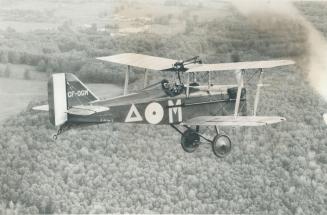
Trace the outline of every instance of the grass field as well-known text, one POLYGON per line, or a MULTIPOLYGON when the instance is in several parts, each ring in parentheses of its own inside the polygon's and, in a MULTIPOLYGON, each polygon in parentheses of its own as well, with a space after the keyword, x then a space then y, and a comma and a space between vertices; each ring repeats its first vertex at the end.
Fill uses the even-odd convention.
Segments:
POLYGON ((5 71, 6 67, 9 66, 10 68, 10 78, 19 79, 24 79, 24 74, 27 69, 29 72, 29 78, 32 80, 47 80, 47 74, 39 72, 38 72, 34 66, 32 66, 21 64, 1 64, 0 62, 0 71, 5 71))
POLYGON ((30 81, 14 79, 0 78, 0 98, 1 102, 0 111, 0 123, 2 122, 7 118, 16 114, 25 109, 29 102, 33 101, 42 100, 46 99, 46 86, 44 81, 30 81))
MULTIPOLYGON (((27 0, 0 5, 0 29, 4 30, 9 27, 21 32, 26 32, 41 29, 45 30, 57 28, 67 21, 75 27, 79 27, 96 23, 98 28, 102 28, 107 24, 117 23, 121 29, 134 27, 135 23, 135 19, 147 17, 153 19, 160 17, 170 16, 179 23, 178 27, 183 29, 184 22, 188 19, 198 22, 208 21, 216 18, 225 16, 226 2, 216 2, 212 1, 206 4, 198 4, 186 1, 185 5, 165 5, 163 0, 155 3, 152 1, 136 1, 132 2, 126 1, 117 1, 103 0, 87 2, 88 1, 47 1, 27 0), (41 14, 45 17, 40 18, 35 14, 41 14), (20 16, 11 15, 14 13, 23 14, 20 16), (114 17, 122 17, 115 21, 114 17)), ((162 30, 151 24, 151 32, 159 34, 163 32, 167 34, 166 27, 162 30)), ((173 28, 167 31, 174 33, 180 33, 173 28)))

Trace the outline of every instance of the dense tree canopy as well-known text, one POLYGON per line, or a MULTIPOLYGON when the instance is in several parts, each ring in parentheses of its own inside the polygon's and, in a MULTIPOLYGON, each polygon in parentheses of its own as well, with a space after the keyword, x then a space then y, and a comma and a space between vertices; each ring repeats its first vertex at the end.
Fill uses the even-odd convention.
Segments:
MULTIPOLYGON (((327 105, 310 87, 309 83, 305 81, 305 70, 297 66, 277 70, 265 76, 265 81, 272 86, 263 90, 260 105, 259 114, 279 115, 287 117, 288 121, 276 126, 260 128, 225 129, 232 137, 234 144, 232 153, 224 159, 219 159, 214 156, 209 146, 204 145, 192 154, 184 153, 179 143, 181 137, 168 126, 130 125, 110 124, 73 129, 62 134, 56 142, 51 139, 54 129, 49 123, 47 114, 37 114, 28 109, 2 125, 0 139, 0 201, 0 210, 16 211, 22 213, 259 213, 286 214, 327 214, 327 130, 322 121, 320 113, 326 109, 327 105)), ((51 32, 53 36, 49 37, 50 32, 39 32, 23 34, 12 32, 3 32, 5 43, 0 43, 0 60, 5 63, 19 62, 37 66, 40 71, 47 72, 73 71, 85 79, 95 81, 116 82, 122 78, 117 71, 120 67, 104 65, 90 59, 97 56, 113 54, 119 52, 138 52, 180 59, 199 54, 207 62, 228 62, 236 52, 242 60, 256 60, 281 57, 291 57, 298 60, 306 59, 306 32, 299 23, 286 17, 277 17, 265 18, 270 28, 263 26, 261 17, 244 17, 232 9, 230 16, 194 26, 188 33, 174 36, 161 36, 141 33, 124 37, 110 37, 106 34, 71 32, 67 33, 51 32), (16 48, 26 43, 26 47, 34 46, 37 40, 42 41, 30 51, 16 48), (24 37, 30 39, 23 42, 24 37)), ((248 98, 250 108, 253 96, 253 89, 251 81, 248 98)), ((219 81, 229 81, 228 77, 222 76, 219 81)), ((139 82, 135 73, 136 84, 139 82)))
POLYGON ((305 16, 319 31, 323 33, 323 34, 327 39, 327 28, 326 24, 327 20, 327 13, 326 15, 327 7, 327 2, 323 1, 311 2, 305 2, 301 1, 303 2, 296 2, 295 4, 305 16))

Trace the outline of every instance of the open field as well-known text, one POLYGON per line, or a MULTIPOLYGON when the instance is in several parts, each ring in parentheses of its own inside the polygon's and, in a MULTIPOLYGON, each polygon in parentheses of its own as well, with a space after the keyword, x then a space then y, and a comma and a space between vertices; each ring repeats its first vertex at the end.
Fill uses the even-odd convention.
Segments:
POLYGON ((1 102, 0 111, 0 123, 1 123, 11 116, 16 115, 20 112, 26 109, 27 105, 32 101, 37 101, 46 99, 46 87, 45 82, 36 81, 14 80, 15 79, 0 78, 0 98, 1 102))
POLYGON ((2 76, 4 76, 4 74, 3 74, 7 67, 11 68, 10 69, 10 76, 8 77, 15 79, 26 79, 26 77, 24 77, 24 73, 28 71, 28 79, 33 80, 39 80, 37 81, 43 80, 43 81, 47 80, 47 75, 46 73, 38 72, 34 66, 27 65, 21 64, 1 64, 0 62, 0 71, 2 71, 2 76))
POLYGON ((71 20, 74 24, 79 25, 99 22, 98 15, 99 11, 110 11, 113 4, 112 1, 87 2, 71 1, 46 1, 28 0, 26 1, 17 1, 13 4, 8 3, 3 6, 0 11, 6 12, 15 11, 20 11, 26 13, 27 18, 24 20, 16 20, 15 21, 16 17, 11 17, 12 20, 8 20, 8 16, 4 17, 0 17, 0 23, 1 29, 5 29, 8 27, 14 28, 18 31, 31 31, 39 29, 54 29, 63 24, 66 20, 71 20), (40 13, 38 12, 45 13, 49 12, 51 14, 43 19, 36 21, 29 21, 29 17, 30 17, 35 13, 40 13))
POLYGON ((325 37, 327 40, 327 24, 326 26, 327 20, 327 12, 326 14, 327 8, 327 2, 325 1, 308 2, 304 1, 300 1, 295 4, 300 11, 306 18, 308 21, 312 22, 312 23, 325 37))
MULTIPOLYGON (((159 1, 155 4, 151 1, 136 1, 138 2, 108 0, 96 1, 46 1, 29 0, 25 1, 17 1, 13 4, 8 2, 4 3, 0 9, 0 29, 4 30, 9 27, 20 32, 27 32, 40 29, 45 30, 56 29, 64 23, 69 23, 74 29, 82 28, 96 24, 98 29, 103 29, 107 25, 119 24, 120 32, 127 33, 134 32, 128 29, 135 28, 135 24, 141 24, 137 19, 143 19, 150 20, 149 24, 150 32, 160 34, 163 32, 167 35, 167 28, 169 34, 177 34, 184 29, 185 21, 189 19, 195 22, 202 22, 225 16, 227 14, 225 11, 227 3, 223 2, 216 2, 212 1, 208 4, 187 2, 182 4, 166 4, 165 1, 159 1), (164 30, 160 29, 153 25, 161 23, 153 23, 158 18, 166 18, 169 16, 169 22, 173 22, 178 23, 178 30, 173 26, 170 30, 168 23, 163 26, 164 30)), ((140 28, 139 30, 145 31, 140 28)))

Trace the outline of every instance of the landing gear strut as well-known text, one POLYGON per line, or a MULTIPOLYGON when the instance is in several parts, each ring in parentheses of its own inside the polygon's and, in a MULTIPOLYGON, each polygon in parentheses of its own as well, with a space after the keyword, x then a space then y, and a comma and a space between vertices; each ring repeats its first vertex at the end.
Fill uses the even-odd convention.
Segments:
POLYGON ((232 144, 230 139, 226 134, 222 134, 220 133, 218 128, 215 126, 216 135, 215 136, 212 140, 205 137, 201 134, 199 132, 200 128, 197 125, 195 130, 187 126, 183 126, 187 129, 184 131, 182 131, 175 126, 176 125, 171 125, 174 129, 182 135, 181 138, 181 145, 184 151, 190 153, 194 152, 199 146, 202 142, 200 142, 201 137, 206 142, 210 144, 211 144, 213 152, 217 157, 222 158, 226 157, 231 151, 231 148, 232 144))

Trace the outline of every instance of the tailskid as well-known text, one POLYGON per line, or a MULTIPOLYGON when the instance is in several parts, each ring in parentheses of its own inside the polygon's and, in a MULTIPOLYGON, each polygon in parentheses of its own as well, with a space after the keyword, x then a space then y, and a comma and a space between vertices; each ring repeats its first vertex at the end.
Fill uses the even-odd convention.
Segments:
POLYGON ((53 134, 52 138, 54 139, 52 140, 57 140, 59 135, 65 132, 66 131, 68 131, 72 126, 72 124, 65 122, 67 123, 65 123, 58 128, 60 129, 58 129, 56 134, 53 134))

